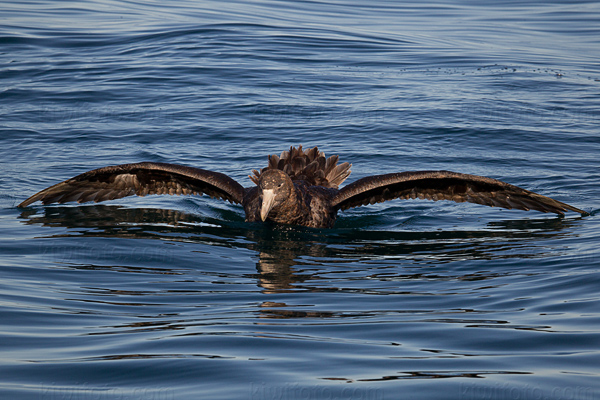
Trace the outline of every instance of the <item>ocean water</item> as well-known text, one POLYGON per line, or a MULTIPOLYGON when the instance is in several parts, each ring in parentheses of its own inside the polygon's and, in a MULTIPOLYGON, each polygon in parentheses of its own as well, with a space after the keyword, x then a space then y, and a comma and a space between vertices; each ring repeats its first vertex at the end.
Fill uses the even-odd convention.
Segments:
POLYGON ((592 1, 509 2, 460 1, 420 2, 286 1, 27 1, 5 0, 0 9, 0 398, 13 399, 600 399, 600 205, 600 3, 592 1), (494 177, 588 210, 587 218, 571 213, 565 217, 447 202, 395 201, 344 211, 334 229, 317 230, 245 223, 241 207, 205 197, 149 196, 96 204, 34 205, 21 210, 15 206, 39 190, 95 167, 142 161, 171 162, 224 172, 248 187, 250 169, 266 167, 267 157, 301 143, 354 164, 348 183, 368 175, 409 170, 442 169, 494 177))

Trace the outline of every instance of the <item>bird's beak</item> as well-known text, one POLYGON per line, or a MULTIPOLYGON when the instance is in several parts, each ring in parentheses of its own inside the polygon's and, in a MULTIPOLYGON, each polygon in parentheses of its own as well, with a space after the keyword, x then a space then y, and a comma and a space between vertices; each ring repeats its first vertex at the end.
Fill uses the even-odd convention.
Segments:
POLYGON ((264 223, 269 213, 273 207, 275 202, 275 195, 274 190, 265 189, 264 188, 262 192, 263 194, 261 210, 260 216, 261 214, 261 219, 264 223))

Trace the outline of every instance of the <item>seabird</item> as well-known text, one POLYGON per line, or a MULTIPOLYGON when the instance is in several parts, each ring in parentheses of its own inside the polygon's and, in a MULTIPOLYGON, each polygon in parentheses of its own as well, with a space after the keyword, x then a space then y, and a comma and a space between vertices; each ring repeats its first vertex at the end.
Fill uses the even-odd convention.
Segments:
POLYGON ((134 195, 143 196, 153 194, 186 195, 197 195, 204 194, 243 205, 247 222, 264 221, 318 228, 330 228, 334 225, 338 211, 394 199, 409 199, 446 200, 475 203, 495 207, 556 213, 562 215, 568 210, 584 215, 588 213, 569 205, 507 183, 487 177, 444 171, 413 171, 370 176, 358 180, 339 189, 339 185, 351 174, 351 164, 346 162, 338 164, 339 156, 327 157, 316 147, 304 151, 300 146, 269 157, 268 166, 260 171, 254 170, 250 178, 257 186, 245 188, 225 174, 197 168, 166 163, 146 162, 110 166, 89 171, 45 189, 22 202, 18 207, 25 207, 37 201, 44 204, 76 201, 80 203, 92 201, 99 202, 134 195))

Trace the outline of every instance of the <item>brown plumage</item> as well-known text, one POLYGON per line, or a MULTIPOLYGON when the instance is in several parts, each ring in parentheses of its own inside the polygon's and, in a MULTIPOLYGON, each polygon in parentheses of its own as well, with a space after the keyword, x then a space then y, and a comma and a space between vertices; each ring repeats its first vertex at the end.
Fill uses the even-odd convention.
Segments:
POLYGON ((289 151, 282 152, 280 156, 274 155, 269 156, 269 162, 267 167, 263 168, 260 172, 252 169, 253 175, 248 176, 255 184, 259 184, 260 175, 266 171, 272 169, 278 169, 284 172, 294 181, 305 181, 311 185, 337 189, 342 182, 350 175, 350 164, 346 162, 338 165, 339 156, 333 156, 326 158, 324 153, 319 151, 317 147, 304 151, 301 145, 297 148, 291 147, 289 151))
POLYGON ((246 221, 266 221, 321 228, 333 226, 339 210, 396 199, 451 200, 457 202, 469 202, 495 207, 556 213, 562 215, 569 210, 585 215, 584 211, 550 198, 492 178, 445 171, 425 171, 405 172, 371 176, 360 179, 340 189, 339 185, 350 175, 350 163, 338 163, 338 156, 327 157, 315 147, 304 151, 301 146, 283 152, 280 156, 270 155, 268 166, 260 171, 254 170, 250 178, 257 186, 245 188, 227 175, 202 169, 171 164, 146 162, 105 167, 89 171, 45 189, 22 202, 18 207, 24 207, 40 200, 43 204, 54 203, 100 201, 110 200, 133 195, 167 194, 178 195, 204 194, 243 205, 246 215, 246 221))

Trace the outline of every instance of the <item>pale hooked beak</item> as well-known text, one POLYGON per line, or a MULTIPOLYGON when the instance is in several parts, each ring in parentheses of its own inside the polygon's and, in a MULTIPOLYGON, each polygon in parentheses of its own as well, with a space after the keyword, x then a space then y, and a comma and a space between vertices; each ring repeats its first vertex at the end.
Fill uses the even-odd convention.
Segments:
POLYGON ((263 189, 262 193, 263 193, 261 212, 260 215, 263 222, 265 221, 269 213, 273 207, 275 202, 275 195, 274 190, 270 189, 263 189))

